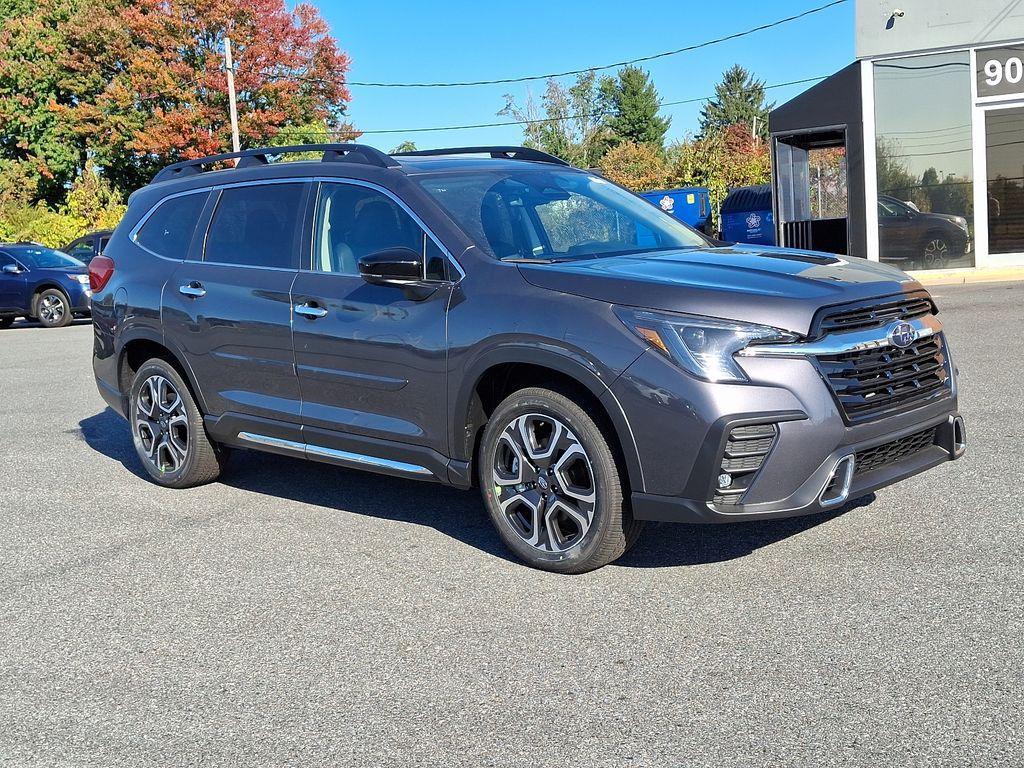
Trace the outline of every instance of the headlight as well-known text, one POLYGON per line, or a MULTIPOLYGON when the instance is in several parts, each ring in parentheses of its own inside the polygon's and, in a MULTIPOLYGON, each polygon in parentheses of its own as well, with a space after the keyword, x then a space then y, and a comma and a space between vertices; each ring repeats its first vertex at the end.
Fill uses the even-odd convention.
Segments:
POLYGON ((76 274, 68 274, 67 277, 76 282, 83 285, 89 285, 89 279, 88 275, 76 274))
POLYGON ((748 379, 732 357, 751 343, 796 341, 797 335, 776 328, 699 316, 665 313, 621 307, 614 309, 622 322, 641 338, 689 373, 703 380, 714 382, 742 382, 748 379))
POLYGON ((955 220, 958 226, 966 231, 968 228, 968 223, 967 219, 963 217, 957 216, 955 220))

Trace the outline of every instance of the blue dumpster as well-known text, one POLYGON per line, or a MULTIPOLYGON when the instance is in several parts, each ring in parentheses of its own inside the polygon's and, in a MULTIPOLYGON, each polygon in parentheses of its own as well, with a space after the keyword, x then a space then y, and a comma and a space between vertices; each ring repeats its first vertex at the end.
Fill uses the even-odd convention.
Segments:
POLYGON ((775 226, 772 209, 771 185, 758 185, 732 189, 723 202, 721 208, 722 240, 729 242, 749 243, 764 245, 775 245, 775 226))
POLYGON ((702 187, 686 187, 677 189, 663 190, 655 190, 643 193, 641 196, 657 205, 664 211, 671 214, 692 227, 704 231, 710 212, 710 200, 709 189, 702 187))

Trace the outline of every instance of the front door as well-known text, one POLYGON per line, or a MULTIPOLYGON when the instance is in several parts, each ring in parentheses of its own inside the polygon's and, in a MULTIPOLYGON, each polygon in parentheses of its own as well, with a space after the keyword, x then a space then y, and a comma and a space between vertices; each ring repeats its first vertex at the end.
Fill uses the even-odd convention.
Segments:
POLYGON ((292 182, 234 186, 214 192, 213 211, 204 244, 179 266, 164 291, 164 324, 167 337, 183 348, 183 352, 198 381, 210 415, 224 418, 221 428, 289 439, 300 439, 300 394, 293 364, 290 291, 297 272, 300 235, 308 183, 292 182))
POLYGON ((13 257, 6 253, 0 251, 0 310, 8 312, 17 310, 23 312, 28 311, 27 282, 24 272, 21 266, 13 257), (4 266, 16 266, 21 271, 14 273, 2 271, 4 266))
POLYGON ((293 287, 294 314, 293 329, 296 370, 302 394, 302 418, 304 439, 314 453, 318 446, 377 456, 406 456, 414 464, 418 455, 447 455, 446 373, 446 313, 452 287, 446 278, 446 262, 440 248, 404 207, 382 191, 353 183, 322 182, 316 198, 311 260, 303 265, 293 287), (408 247, 424 254, 424 277, 437 282, 434 292, 411 294, 399 287, 369 284, 359 275, 358 262, 362 256, 392 247, 408 247), (419 451, 403 452, 402 446, 417 446, 419 451))

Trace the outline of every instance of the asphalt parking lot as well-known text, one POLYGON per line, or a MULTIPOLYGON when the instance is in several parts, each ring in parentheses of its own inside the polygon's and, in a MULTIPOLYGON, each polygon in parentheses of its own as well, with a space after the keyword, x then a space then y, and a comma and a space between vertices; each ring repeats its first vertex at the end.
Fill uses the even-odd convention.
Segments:
POLYGON ((220 483, 188 491, 163 490, 143 479, 124 421, 103 407, 90 374, 91 328, 87 323, 53 331, 18 324, 0 338, 0 766, 469 765, 473 766, 768 765, 1019 765, 1024 763, 1024 532, 1020 483, 1024 474, 1024 283, 935 288, 958 365, 971 447, 964 459, 878 493, 874 504, 812 518, 724 527, 652 526, 626 559, 583 577, 564 577, 529 570, 508 558, 474 494, 252 453, 238 454, 220 483))

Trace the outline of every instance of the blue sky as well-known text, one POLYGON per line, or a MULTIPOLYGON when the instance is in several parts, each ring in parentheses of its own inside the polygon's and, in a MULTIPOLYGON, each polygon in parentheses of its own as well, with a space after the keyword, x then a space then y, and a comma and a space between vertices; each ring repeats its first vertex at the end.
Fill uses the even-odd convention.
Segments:
MULTIPOLYGON (((482 2, 458 0, 431 3, 409 0, 319 0, 318 4, 340 45, 354 60, 349 79, 380 81, 443 81, 502 78, 597 66, 687 46, 750 28, 824 4, 825 0, 785 0, 780 2, 737 0, 630 3, 622 0, 482 2)), ((724 69, 738 62, 769 84, 833 73, 853 60, 853 0, 783 26, 693 52, 646 63, 664 102, 708 96, 724 69)), ((349 117, 363 131, 495 122, 509 118, 496 117, 508 92, 525 102, 527 84, 437 89, 386 89, 353 86, 349 117)), ((508 127, 412 134, 366 135, 362 140, 386 151, 408 138, 421 148, 477 144, 520 144, 522 136, 520 127, 508 127)), ((679 138, 697 128, 699 103, 666 108, 673 121, 668 138, 679 138)), ((770 90, 770 98, 779 104, 808 87, 804 85, 770 90)), ((529 85, 539 98, 545 84, 539 80, 529 85)))

